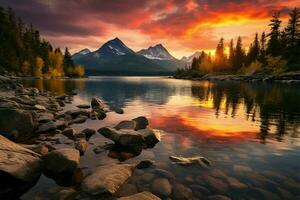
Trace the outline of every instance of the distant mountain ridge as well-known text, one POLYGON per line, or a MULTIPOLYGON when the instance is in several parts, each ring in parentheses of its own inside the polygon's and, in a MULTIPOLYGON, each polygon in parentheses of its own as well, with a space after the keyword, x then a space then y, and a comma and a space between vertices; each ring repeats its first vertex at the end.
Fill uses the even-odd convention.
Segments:
POLYGON ((136 53, 144 56, 149 59, 167 60, 176 60, 176 58, 171 55, 168 51, 162 44, 159 44, 152 47, 152 46, 147 49, 142 49, 136 53))
POLYGON ((201 54, 201 53, 202 52, 198 51, 193 54, 187 57, 185 56, 181 58, 181 61, 185 62, 189 64, 191 64, 193 60, 193 58, 196 58, 194 57, 198 58, 201 54))
POLYGON ((92 52, 87 49, 84 49, 74 54, 72 57, 75 63, 84 65, 88 74, 91 75, 95 74, 124 75, 150 75, 171 74, 178 68, 184 67, 185 63, 173 57, 163 45, 159 44, 152 47, 135 52, 124 44, 119 38, 115 38, 104 43, 98 50, 92 52))

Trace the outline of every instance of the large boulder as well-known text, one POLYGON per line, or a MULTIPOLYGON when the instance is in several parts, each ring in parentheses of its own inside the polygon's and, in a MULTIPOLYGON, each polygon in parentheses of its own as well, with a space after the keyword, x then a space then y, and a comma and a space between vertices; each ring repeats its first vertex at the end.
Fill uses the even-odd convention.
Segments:
POLYGON ((118 200, 159 200, 161 199, 150 192, 146 191, 145 191, 143 192, 142 192, 132 195, 125 197, 118 198, 118 200))
POLYGON ((34 124, 33 117, 31 112, 17 109, 7 108, 0 108, 0 134, 4 135, 10 139, 15 140, 21 139, 26 137, 31 136, 34 130, 34 124))
POLYGON ((38 154, 19 145, 11 141, 0 135, 0 180, 0 199, 16 199, 32 187, 38 180, 41 174, 41 162, 38 154))
POLYGON ((135 121, 131 120, 125 120, 120 122, 119 122, 114 128, 118 130, 123 129, 132 129, 132 130, 136 129, 137 123, 135 121))
POLYGON ((43 157, 43 161, 42 165, 43 167, 43 171, 46 176, 51 178, 55 180, 57 184, 62 185, 67 185, 70 183, 69 182, 65 180, 70 180, 73 176, 78 166, 80 157, 80 154, 78 150, 70 148, 63 148, 61 149, 55 150, 49 153, 43 157))
POLYGON ((85 178, 82 183, 82 191, 91 195, 98 195, 107 193, 112 194, 114 194, 124 182, 126 182, 128 179, 132 174, 135 167, 135 165, 127 164, 115 164, 111 165, 107 165, 101 166, 96 168, 94 172, 85 178))
POLYGON ((98 132, 105 137, 112 140, 113 141, 118 145, 120 145, 131 149, 138 150, 142 150, 144 143, 144 142, 142 135, 138 132, 133 130, 126 129, 122 130, 118 130, 109 127, 99 128, 98 132))

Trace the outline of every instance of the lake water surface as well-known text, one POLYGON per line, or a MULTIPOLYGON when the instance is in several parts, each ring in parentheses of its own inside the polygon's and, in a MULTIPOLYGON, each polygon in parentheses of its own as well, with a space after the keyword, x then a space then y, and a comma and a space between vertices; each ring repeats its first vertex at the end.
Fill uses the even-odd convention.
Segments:
MULTIPOLYGON (((91 138, 88 151, 81 159, 80 166, 84 169, 84 173, 92 172, 95 166, 118 162, 132 163, 146 159, 154 160, 156 169, 138 170, 134 174, 121 190, 119 195, 127 195, 140 191, 151 190, 151 184, 155 178, 167 176, 173 187, 173 191, 169 198, 174 199, 180 199, 180 191, 174 189, 175 184, 183 184, 187 192, 181 192, 190 195, 185 199, 204 199, 208 196, 221 194, 236 199, 300 199, 300 92, 299 85, 291 85, 258 83, 218 82, 179 80, 157 77, 92 77, 87 79, 65 80, 32 80, 24 81, 24 85, 36 87, 42 90, 49 90, 57 94, 61 94, 75 90, 79 93, 74 98, 73 105, 68 105, 67 109, 83 103, 90 103, 92 96, 101 96, 108 104, 118 106, 124 109, 125 114, 108 113, 108 117, 102 121, 96 120, 89 120, 83 124, 73 125, 78 131, 87 127, 96 129, 106 126, 115 126, 119 121, 127 120, 140 116, 145 116, 149 119, 150 127, 165 131, 160 142, 154 148, 145 150, 139 155, 135 156, 105 151, 96 155, 93 150, 97 146, 109 141, 99 134, 91 138), (212 166, 206 169, 196 166, 183 167, 173 164, 169 159, 170 155, 190 156, 201 155, 207 158, 212 162, 212 166), (172 173, 167 175, 158 170, 158 168, 172 173)), ((61 187, 56 185, 53 181, 43 176, 36 186, 24 195, 22 199, 50 199, 61 187)))

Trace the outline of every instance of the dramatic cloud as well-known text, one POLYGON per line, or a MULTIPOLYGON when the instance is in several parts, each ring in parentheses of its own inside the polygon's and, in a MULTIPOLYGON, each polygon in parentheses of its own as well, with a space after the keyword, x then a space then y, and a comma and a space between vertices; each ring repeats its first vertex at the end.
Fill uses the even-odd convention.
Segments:
POLYGON ((0 6, 10 6, 16 11, 17 15, 23 18, 26 22, 30 22, 41 31, 42 35, 56 45, 62 47, 69 46, 73 52, 85 47, 96 49, 107 40, 115 37, 119 37, 134 50, 138 50, 157 43, 162 43, 177 57, 203 49, 214 49, 220 37, 224 37, 227 41, 232 38, 236 38, 240 35, 244 40, 244 44, 248 45, 253 36, 256 32, 268 31, 268 22, 271 16, 274 11, 281 11, 283 20, 285 20, 290 9, 300 4, 298 0, 202 0, 116 0, 112 1, 102 0, 76 0, 72 1, 50 0, 0 0, 0 6))

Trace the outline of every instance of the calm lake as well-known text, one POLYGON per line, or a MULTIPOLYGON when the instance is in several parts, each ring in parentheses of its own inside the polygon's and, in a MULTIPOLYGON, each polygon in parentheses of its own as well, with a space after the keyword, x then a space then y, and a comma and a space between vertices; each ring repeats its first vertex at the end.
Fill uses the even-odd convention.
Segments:
MULTIPOLYGON (((37 87, 41 90, 49 90, 57 94, 67 93, 74 90, 79 93, 74 98, 73 104, 68 104, 66 108, 72 108, 79 104, 90 103, 92 96, 100 96, 110 105, 118 106, 124 109, 124 114, 108 113, 107 118, 101 121, 88 119, 84 124, 71 125, 79 131, 87 127, 96 129, 106 126, 113 126, 123 120, 127 120, 140 116, 145 116, 149 119, 150 127, 165 131, 160 142, 154 148, 143 150, 140 155, 132 155, 128 153, 103 151, 97 154, 92 149, 109 141, 99 134, 91 138, 88 152, 81 159, 80 166, 85 174, 90 173, 96 166, 117 162, 134 163, 141 160, 150 159, 155 161, 155 169, 137 170, 121 190, 119 194, 126 195, 140 191, 151 190, 151 183, 156 178, 167 176, 174 188, 174 184, 182 184, 193 192, 187 199, 206 199, 204 196, 222 194, 235 199, 300 199, 300 92, 299 85, 289 85, 260 83, 216 82, 179 80, 156 77, 92 77, 87 79, 65 80, 28 80, 23 82, 25 86, 37 87), (180 166, 172 163, 169 159, 170 155, 183 156, 203 155, 212 162, 212 166, 208 168, 202 168, 198 166, 180 166)), ((56 185, 54 181, 42 176, 37 185, 24 195, 21 199, 50 199, 61 187, 56 185)), ((173 192, 170 199, 179 199, 180 195, 173 192)), ((58 147, 67 145, 62 142, 58 147)))

